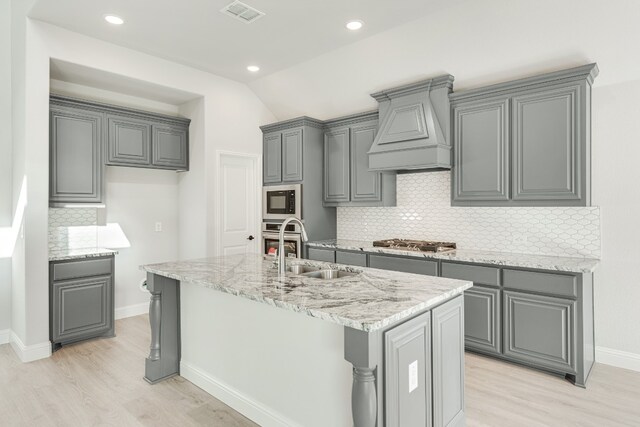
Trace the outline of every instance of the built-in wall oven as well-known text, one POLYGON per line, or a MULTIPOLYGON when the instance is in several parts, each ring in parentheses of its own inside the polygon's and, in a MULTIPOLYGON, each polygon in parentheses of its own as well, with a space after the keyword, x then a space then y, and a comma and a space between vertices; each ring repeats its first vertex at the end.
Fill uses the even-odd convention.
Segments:
POLYGON ((302 220, 301 204, 302 200, 302 187, 300 183, 293 185, 271 186, 263 186, 263 219, 268 220, 272 220, 276 219, 283 220, 292 216, 302 220))
MULTIPOLYGON (((276 256, 279 244, 279 234, 281 226, 281 223, 274 223, 264 222, 262 229, 262 239, 263 253, 266 255, 276 256)), ((296 224, 288 224, 285 231, 284 238, 285 257, 301 258, 302 244, 300 230, 299 226, 296 224)))

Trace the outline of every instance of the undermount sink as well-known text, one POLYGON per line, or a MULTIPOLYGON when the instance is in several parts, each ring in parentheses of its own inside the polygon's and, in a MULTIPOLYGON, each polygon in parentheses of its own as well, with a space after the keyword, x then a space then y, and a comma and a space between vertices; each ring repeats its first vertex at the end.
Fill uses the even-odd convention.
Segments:
POLYGON ((336 279, 346 277, 351 277, 360 274, 356 272, 351 272, 342 270, 332 269, 328 269, 326 270, 322 270, 314 271, 302 274, 301 275, 312 278, 325 279, 325 280, 332 279, 336 279))
POLYGON ((306 265, 299 264, 301 265, 293 265, 288 267, 287 270, 288 271, 292 272, 294 274, 299 275, 310 272, 315 272, 319 270, 320 270, 320 268, 306 265))

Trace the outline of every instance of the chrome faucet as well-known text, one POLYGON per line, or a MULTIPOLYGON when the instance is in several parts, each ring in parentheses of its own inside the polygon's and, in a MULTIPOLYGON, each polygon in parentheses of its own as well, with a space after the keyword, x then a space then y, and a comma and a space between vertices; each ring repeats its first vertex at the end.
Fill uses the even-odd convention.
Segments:
POLYGON ((296 222, 300 225, 301 233, 301 240, 304 242, 308 242, 308 237, 304 225, 301 220, 295 217, 289 217, 283 221, 279 233, 278 260, 278 272, 280 276, 284 276, 286 272, 286 259, 284 245, 284 236, 287 225, 292 222, 296 222))

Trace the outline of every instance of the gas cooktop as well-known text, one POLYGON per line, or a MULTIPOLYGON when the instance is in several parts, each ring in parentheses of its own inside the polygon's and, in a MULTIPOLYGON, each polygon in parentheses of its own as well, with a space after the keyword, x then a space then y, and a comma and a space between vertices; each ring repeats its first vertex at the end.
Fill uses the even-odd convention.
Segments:
POLYGON ((374 247, 384 247, 396 249, 409 250, 425 252, 441 252, 450 251, 456 249, 456 243, 448 242, 427 241, 404 239, 387 239, 385 240, 380 240, 372 242, 374 247))

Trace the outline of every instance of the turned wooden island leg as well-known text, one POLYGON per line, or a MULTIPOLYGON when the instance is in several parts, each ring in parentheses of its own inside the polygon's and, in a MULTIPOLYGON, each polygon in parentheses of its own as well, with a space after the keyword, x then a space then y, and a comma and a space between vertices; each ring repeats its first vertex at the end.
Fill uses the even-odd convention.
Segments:
POLYGON ((145 380, 153 384, 175 375, 179 374, 180 354, 180 348, 179 281, 148 273, 147 278, 147 289, 151 294, 149 310, 149 318, 151 330, 151 340, 149 357, 145 361, 145 380))
POLYGON ((376 376, 376 372, 379 359, 379 333, 370 333, 350 328, 345 326, 345 359, 353 365, 353 380, 351 401, 353 422, 354 427, 377 427, 378 413, 381 406, 379 402, 380 394, 376 389, 379 385, 376 376))

